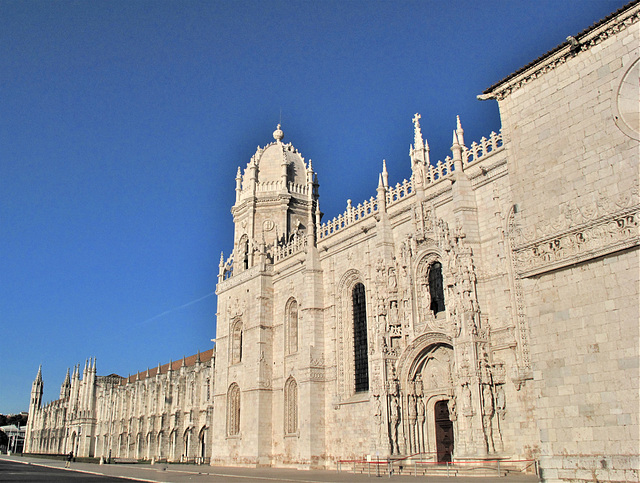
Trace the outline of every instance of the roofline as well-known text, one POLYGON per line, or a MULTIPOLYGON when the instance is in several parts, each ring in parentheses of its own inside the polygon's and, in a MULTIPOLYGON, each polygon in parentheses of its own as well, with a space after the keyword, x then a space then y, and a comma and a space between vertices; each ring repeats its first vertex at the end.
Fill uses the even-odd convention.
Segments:
POLYGON ((504 99, 513 91, 550 70, 554 69, 559 64, 565 63, 567 59, 576 55, 580 52, 589 49, 609 36, 611 30, 619 31, 638 21, 640 17, 640 0, 634 0, 626 5, 574 36, 567 37, 566 41, 501 80, 485 90, 482 94, 477 96, 479 100, 496 99, 504 99))

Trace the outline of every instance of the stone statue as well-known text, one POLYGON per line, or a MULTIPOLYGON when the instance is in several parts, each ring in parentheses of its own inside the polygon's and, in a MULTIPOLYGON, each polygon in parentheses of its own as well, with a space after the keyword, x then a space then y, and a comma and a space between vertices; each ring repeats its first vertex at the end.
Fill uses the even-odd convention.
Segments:
POLYGON ((457 412, 456 401, 455 396, 452 396, 448 401, 447 403, 450 421, 456 421, 457 419, 457 412))
POLYGON ((391 451, 392 454, 399 454, 398 428, 400 421, 400 409, 397 395, 392 395, 391 398, 390 417, 391 429, 390 433, 391 451))
POLYGON ((493 437, 492 418, 494 412, 493 397, 491 387, 489 384, 483 384, 482 389, 483 408, 482 413, 483 428, 484 430, 487 447, 487 451, 491 453, 495 452, 493 437))
POLYGON ((463 413, 466 417, 470 417, 473 415, 473 411, 471 393, 468 382, 462 385, 463 403, 463 413))

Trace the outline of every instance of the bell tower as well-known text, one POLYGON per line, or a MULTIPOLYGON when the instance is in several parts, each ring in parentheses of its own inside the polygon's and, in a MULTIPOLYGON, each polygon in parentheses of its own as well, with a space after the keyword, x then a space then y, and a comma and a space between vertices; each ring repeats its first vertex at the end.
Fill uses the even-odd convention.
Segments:
POLYGON ((239 167, 236 178, 236 201, 231 210, 234 218, 234 234, 233 269, 236 273, 252 267, 257 261, 259 254, 264 254, 268 248, 286 243, 294 236, 304 236, 314 229, 318 197, 318 186, 317 177, 313 170, 311 160, 307 163, 296 148, 290 143, 283 143, 284 134, 279 123, 273 134, 274 141, 263 148, 259 146, 244 170, 239 167))

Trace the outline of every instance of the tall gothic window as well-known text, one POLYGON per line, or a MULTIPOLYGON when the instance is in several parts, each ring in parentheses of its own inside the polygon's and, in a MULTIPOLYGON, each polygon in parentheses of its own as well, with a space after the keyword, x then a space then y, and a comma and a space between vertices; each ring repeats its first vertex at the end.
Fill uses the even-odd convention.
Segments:
POLYGON ((240 432, 240 391, 239 387, 236 383, 232 383, 228 390, 227 401, 227 434, 230 436, 238 435, 240 432))
POLYGON ((442 270, 442 265, 438 262, 434 262, 429 268, 428 281, 429 279, 429 287, 431 303, 430 308, 434 315, 445 310, 443 283, 442 270))
POLYGON ((294 378, 290 377, 286 382, 284 387, 285 421, 285 434, 296 434, 298 427, 297 425, 298 421, 298 393, 297 384, 294 378))
POLYGON ((295 299, 291 299, 288 303, 286 309, 286 319, 285 338, 286 354, 292 354, 298 351, 298 305, 295 299))
POLYGON ((353 305, 354 349, 355 383, 355 391, 358 392, 369 390, 368 367, 367 330, 366 311, 365 288, 362 283, 357 283, 353 289, 352 295, 353 305))
POLYGON ((242 343, 243 333, 242 335, 243 328, 241 320, 237 320, 232 326, 231 337, 231 363, 234 364, 241 362, 242 358, 242 343))

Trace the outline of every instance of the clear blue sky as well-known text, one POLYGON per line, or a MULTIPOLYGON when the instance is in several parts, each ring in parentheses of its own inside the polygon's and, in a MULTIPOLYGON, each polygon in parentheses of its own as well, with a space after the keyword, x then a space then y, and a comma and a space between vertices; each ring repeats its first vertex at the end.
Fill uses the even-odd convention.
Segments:
POLYGON ((423 131, 430 144, 432 161, 448 156, 456 114, 460 114, 468 143, 501 128, 496 101, 476 101, 483 90, 626 3, 620 0, 400 1, 215 2, 191 1, 0 1, 0 331, 0 414, 27 410, 32 379, 42 363, 46 401, 56 399, 67 368, 97 356, 98 374, 126 375, 210 348, 215 334, 215 286, 221 250, 228 254, 232 246, 232 207, 237 166, 245 166, 257 146, 268 144, 281 113, 285 140, 293 142, 319 173, 321 207, 328 219, 344 211, 347 197, 357 202, 374 195, 382 159, 386 159, 393 184, 410 175, 409 145, 413 140, 411 117, 420 111, 423 131))

